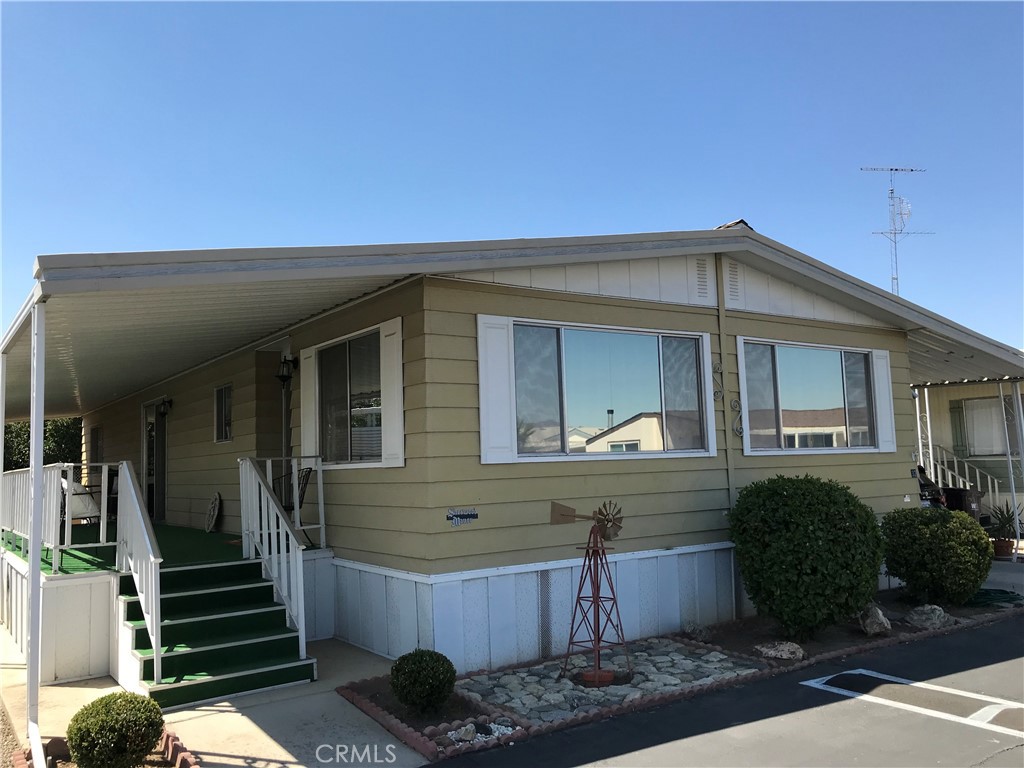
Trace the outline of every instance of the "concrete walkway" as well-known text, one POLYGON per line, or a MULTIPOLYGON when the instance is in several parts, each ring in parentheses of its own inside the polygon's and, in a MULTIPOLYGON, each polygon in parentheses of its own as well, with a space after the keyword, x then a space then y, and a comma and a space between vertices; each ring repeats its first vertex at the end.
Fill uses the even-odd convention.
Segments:
MULTIPOLYGON (((199 758, 204 766, 247 766, 251 768, 313 767, 360 762, 351 758, 355 751, 363 758, 362 763, 373 762, 401 768, 420 766, 425 760, 336 693, 335 688, 351 681, 387 673, 392 661, 335 640, 309 642, 307 653, 318 660, 317 682, 233 697, 221 702, 200 705, 164 714, 166 725, 178 735, 185 747, 199 758)), ((43 686, 40 690, 40 726, 44 739, 64 735, 70 719, 83 704, 107 693, 122 689, 108 677, 80 682, 43 686)), ((25 663, 6 631, 0 631, 0 695, 21 740, 25 742, 26 715, 25 663)))

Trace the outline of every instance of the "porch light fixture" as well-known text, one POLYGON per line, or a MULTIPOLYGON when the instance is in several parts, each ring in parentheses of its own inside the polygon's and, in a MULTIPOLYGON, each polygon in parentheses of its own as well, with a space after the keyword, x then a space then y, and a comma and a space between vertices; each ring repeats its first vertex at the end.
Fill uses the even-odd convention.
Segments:
POLYGON ((298 357, 282 357, 278 372, 275 377, 286 387, 293 377, 293 372, 299 368, 299 361, 298 357))

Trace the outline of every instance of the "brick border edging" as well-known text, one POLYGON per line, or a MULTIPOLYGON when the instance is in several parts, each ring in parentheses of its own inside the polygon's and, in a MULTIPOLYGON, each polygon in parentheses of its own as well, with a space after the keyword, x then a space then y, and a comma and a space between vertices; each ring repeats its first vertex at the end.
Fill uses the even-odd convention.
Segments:
POLYGON ((336 692, 377 722, 398 739, 432 762, 456 755, 500 745, 505 745, 526 737, 527 733, 520 720, 488 704, 458 697, 488 713, 481 716, 427 727, 422 733, 409 726, 350 687, 386 679, 387 675, 374 678, 368 678, 336 688, 336 692), (431 739, 469 724, 490 724, 494 717, 509 717, 517 726, 513 733, 475 743, 469 742, 453 745, 442 749, 431 739))
MULTIPOLYGON (((433 762, 467 752, 488 749, 527 737, 532 737, 630 712, 637 712, 685 699, 804 668, 833 659, 991 624, 1024 613, 1024 604, 1001 610, 983 620, 964 619, 951 626, 910 633, 903 632, 856 645, 821 653, 794 663, 771 659, 760 659, 741 653, 726 650, 719 646, 671 635, 676 640, 695 649, 715 651, 762 664, 764 668, 754 672, 698 686, 691 686, 670 692, 641 696, 626 704, 618 704, 559 720, 538 725, 530 723, 516 713, 505 711, 481 701, 469 699, 456 689, 456 694, 492 715, 507 717, 519 726, 513 734, 482 742, 457 745, 440 750, 425 734, 434 729, 436 735, 472 722, 487 722, 491 715, 429 727, 421 734, 356 692, 344 686, 337 688, 337 692, 383 726, 395 736, 433 762)), ((525 665, 520 664, 502 667, 489 673, 521 668, 525 665)), ((480 670, 458 677, 463 680, 476 674, 486 674, 487 670, 480 670)), ((379 678, 369 678, 349 685, 360 685, 379 678)))
MULTIPOLYGON (((201 768, 201 761, 184 746, 176 734, 165 727, 156 748, 167 762, 173 764, 175 768, 201 768)), ((34 768, 30 750, 26 748, 14 751, 11 756, 12 762, 12 768, 34 768)), ((66 739, 60 737, 50 738, 45 749, 48 756, 53 752, 51 745, 60 750, 60 754, 67 754, 66 739)))

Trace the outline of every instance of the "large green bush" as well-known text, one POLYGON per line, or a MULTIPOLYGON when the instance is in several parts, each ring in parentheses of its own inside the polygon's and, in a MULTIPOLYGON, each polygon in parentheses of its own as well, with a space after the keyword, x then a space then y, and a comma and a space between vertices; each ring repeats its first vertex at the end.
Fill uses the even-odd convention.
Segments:
POLYGON ((881 538, 873 511, 840 483, 808 476, 797 478, 779 476, 750 484, 741 491, 729 516, 731 537, 746 590, 759 611, 775 617, 788 635, 798 640, 808 638, 815 630, 862 611, 875 594, 882 558, 881 538))
POLYGON ((416 712, 429 713, 439 711, 453 693, 456 673, 453 663, 443 654, 432 650, 418 649, 400 657, 391 668, 390 679, 391 688, 400 702, 416 712))
POLYGON ((164 726, 161 709, 153 699, 133 693, 119 692, 104 696, 82 707, 72 718, 67 729, 67 740, 72 759, 81 768, 134 768, 141 765, 159 741, 164 726))
POLYGON ((884 517, 882 523, 886 569, 889 574, 904 581, 908 592, 915 597, 930 602, 961 604, 974 595, 987 577, 993 557, 993 547, 985 530, 968 513, 942 508, 897 508, 884 517))

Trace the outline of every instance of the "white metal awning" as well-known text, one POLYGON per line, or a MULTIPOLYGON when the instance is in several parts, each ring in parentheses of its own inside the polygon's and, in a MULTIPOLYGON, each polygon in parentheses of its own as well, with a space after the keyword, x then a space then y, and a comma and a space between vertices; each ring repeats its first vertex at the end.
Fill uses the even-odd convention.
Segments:
POLYGON ((231 352, 265 341, 305 320, 411 276, 692 254, 722 253, 908 332, 912 381, 918 383, 1024 377, 1024 354, 841 272, 744 227, 721 230, 496 241, 330 247, 245 249, 40 256, 35 267, 36 287, 0 344, 6 357, 6 418, 11 421, 26 417, 29 409, 30 357, 29 308, 37 301, 47 302, 44 409, 47 416, 81 414, 231 352))

